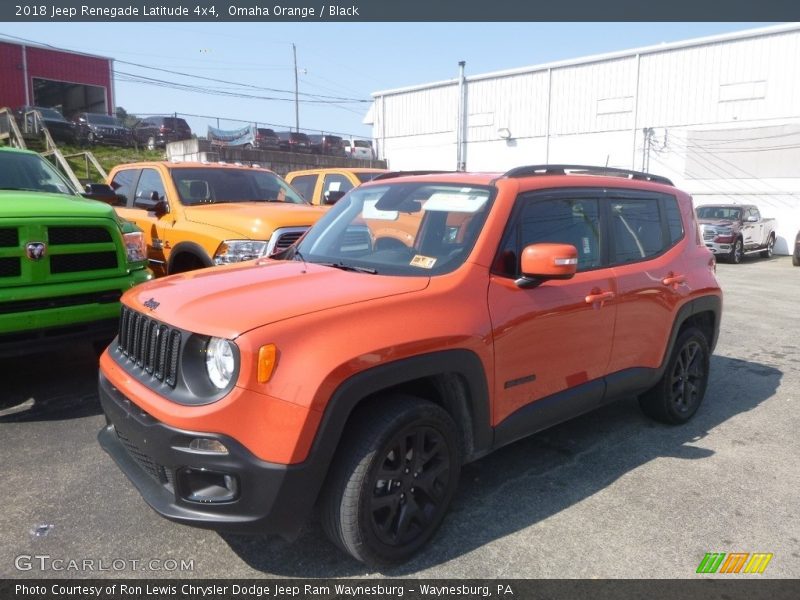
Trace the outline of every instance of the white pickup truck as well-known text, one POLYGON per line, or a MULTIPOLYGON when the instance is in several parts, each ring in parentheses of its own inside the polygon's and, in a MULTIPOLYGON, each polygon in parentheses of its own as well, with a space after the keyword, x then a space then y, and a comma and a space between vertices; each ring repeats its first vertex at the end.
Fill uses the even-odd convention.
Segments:
POLYGON ((759 210, 755 205, 733 204, 701 205, 695 209, 704 243, 714 254, 736 264, 740 263, 746 254, 758 253, 766 259, 772 256, 776 239, 774 218, 762 218, 759 210))

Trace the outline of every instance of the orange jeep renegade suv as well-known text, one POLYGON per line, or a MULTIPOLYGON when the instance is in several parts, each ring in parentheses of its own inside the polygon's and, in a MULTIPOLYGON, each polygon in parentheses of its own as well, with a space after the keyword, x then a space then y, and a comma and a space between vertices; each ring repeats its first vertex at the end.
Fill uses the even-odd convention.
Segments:
POLYGON ((638 395, 644 412, 660 421, 679 425, 694 416, 704 396, 721 317, 722 295, 714 274, 714 258, 699 239, 691 198, 660 176, 606 168, 549 165, 517 168, 504 174, 445 174, 396 178, 366 183, 345 195, 299 242, 274 258, 185 273, 141 285, 125 293, 119 336, 101 358, 100 396, 108 422, 98 440, 158 513, 177 522, 229 531, 277 533, 291 539, 316 505, 327 533, 343 550, 370 564, 402 562, 429 540, 442 521, 455 492, 461 466, 518 439, 625 396, 638 395), (416 222, 416 236, 407 244, 382 244, 379 235, 398 219, 416 222))

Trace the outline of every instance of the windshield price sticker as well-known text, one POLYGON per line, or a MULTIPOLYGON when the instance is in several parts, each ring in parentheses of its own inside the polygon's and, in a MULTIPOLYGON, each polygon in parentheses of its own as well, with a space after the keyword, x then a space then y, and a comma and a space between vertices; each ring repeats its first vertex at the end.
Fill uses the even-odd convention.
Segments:
POLYGON ((415 255, 411 261, 409 265, 427 269, 431 269, 435 264, 437 259, 433 257, 429 257, 421 255, 415 255))

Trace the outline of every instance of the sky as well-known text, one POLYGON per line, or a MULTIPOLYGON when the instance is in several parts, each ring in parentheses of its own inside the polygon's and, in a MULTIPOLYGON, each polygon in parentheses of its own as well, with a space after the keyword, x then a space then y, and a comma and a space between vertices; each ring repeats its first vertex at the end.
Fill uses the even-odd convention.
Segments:
POLYGON ((0 23, 0 39, 28 41, 115 59, 115 103, 133 114, 156 114, 205 115, 185 117, 197 135, 205 135, 208 124, 234 130, 250 121, 285 130, 295 125, 293 43, 296 48, 300 98, 299 117, 301 129, 342 133, 358 137, 371 137, 371 128, 362 122, 369 107, 370 95, 375 91, 456 78, 459 61, 465 60, 467 76, 761 27, 771 23, 403 23, 0 23), (248 98, 214 95, 209 90, 260 97, 248 98), (193 90, 166 88, 164 83, 191 86, 193 90))

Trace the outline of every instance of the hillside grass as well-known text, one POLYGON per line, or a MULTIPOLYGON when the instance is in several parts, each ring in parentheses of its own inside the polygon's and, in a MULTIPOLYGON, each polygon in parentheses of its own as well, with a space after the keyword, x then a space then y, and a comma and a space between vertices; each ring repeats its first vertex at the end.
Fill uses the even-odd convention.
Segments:
MULTIPOLYGON (((64 145, 59 148, 65 156, 81 153, 87 151, 91 152, 107 173, 116 165, 134 162, 164 160, 165 154, 163 150, 149 151, 145 149, 127 148, 97 145, 91 147, 69 146, 64 145)), ((85 157, 81 156, 66 158, 77 177, 84 182, 102 182, 102 178, 90 162, 89 169, 87 173, 85 157)))

